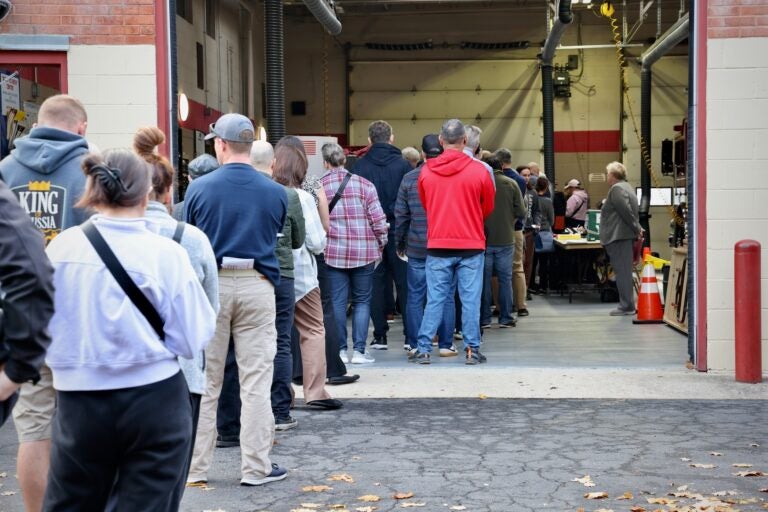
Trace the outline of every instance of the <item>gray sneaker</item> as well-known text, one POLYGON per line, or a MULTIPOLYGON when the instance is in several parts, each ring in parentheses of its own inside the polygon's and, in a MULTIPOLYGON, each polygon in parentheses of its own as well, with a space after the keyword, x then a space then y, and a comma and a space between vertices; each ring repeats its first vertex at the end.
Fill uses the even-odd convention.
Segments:
POLYGON ((297 420, 290 416, 288 416, 281 418, 275 418, 275 431, 285 431, 296 427, 298 424, 297 420))
POLYGON ((635 310, 626 310, 619 308, 618 308, 611 311, 610 311, 609 315, 612 316, 631 316, 635 314, 635 310))
POLYGON ((413 351, 415 352, 410 353, 408 357, 408 362, 413 362, 415 363, 427 365, 431 363, 430 358, 430 354, 425 352, 413 351))

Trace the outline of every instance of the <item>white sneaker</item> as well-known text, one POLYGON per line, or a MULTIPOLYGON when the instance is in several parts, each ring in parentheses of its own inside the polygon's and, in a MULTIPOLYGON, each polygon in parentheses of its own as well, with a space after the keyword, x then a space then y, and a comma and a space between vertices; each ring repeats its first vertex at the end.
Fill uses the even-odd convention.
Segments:
POLYGON ((371 356, 369 352, 362 353, 355 350, 350 362, 352 364, 363 364, 376 362, 373 356, 371 356))
POLYGON ((440 357, 450 357, 457 356, 458 353, 456 347, 452 344, 450 348, 441 348, 439 349, 439 353, 440 357))
POLYGON ((340 350, 339 355, 341 359, 345 364, 350 362, 347 352, 347 350, 340 350))

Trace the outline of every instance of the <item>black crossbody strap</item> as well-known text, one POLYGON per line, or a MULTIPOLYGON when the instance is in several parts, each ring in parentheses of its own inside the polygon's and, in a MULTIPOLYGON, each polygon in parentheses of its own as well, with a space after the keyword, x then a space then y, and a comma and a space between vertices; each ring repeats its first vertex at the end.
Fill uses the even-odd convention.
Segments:
POLYGON ((179 244, 181 243, 181 241, 185 227, 185 222, 181 221, 180 220, 177 224, 175 231, 172 238, 173 241, 179 244))
POLYGON ((340 199, 342 194, 352 175, 350 172, 347 172, 346 176, 340 185, 336 193, 329 204, 329 214, 333 209, 340 199))
POLYGON ((98 230, 92 222, 89 221, 80 226, 95 250, 117 282, 133 303, 146 318, 161 340, 165 341, 164 322, 156 309, 130 277, 98 230))

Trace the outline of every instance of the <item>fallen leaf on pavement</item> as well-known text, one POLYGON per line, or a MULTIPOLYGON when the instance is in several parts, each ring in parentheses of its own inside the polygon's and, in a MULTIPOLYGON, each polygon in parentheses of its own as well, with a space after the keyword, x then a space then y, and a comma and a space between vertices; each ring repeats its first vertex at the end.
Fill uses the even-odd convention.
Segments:
POLYGON ((354 483, 354 480, 350 475, 346 474, 336 474, 338 475, 333 475, 327 479, 330 481, 343 481, 349 483, 354 483))
POLYGON ((373 512, 379 508, 375 506, 365 506, 363 507, 359 507, 355 508, 356 512, 373 512))
POLYGON ((7 476, 7 472, 0 472, 0 478, 6 478, 7 476))
POLYGON ((409 492, 405 493, 400 492, 393 495, 393 498, 397 500, 408 499, 413 497, 414 493, 413 492, 409 492))
POLYGON ((314 512, 319 509, 313 508, 308 508, 300 507, 302 508, 292 509, 291 508, 290 512, 314 512))
POLYGON ((680 458, 681 461, 685 462, 689 462, 692 460, 689 458, 681 457, 683 458, 680 458))
POLYGON ((589 499, 603 499, 608 498, 608 493, 606 492, 592 492, 584 494, 584 498, 589 499))
POLYGON ((312 509, 318 509, 322 507, 322 505, 321 504, 311 503, 301 503, 301 507, 303 508, 312 509))
POLYGON ((307 492, 322 492, 332 490, 333 488, 326 485, 314 485, 312 486, 308 486, 302 487, 302 491, 307 492))
POLYGON ((380 497, 376 495, 365 495, 358 497, 358 501, 369 502, 376 502, 380 501, 380 497))
POLYGON ((720 457, 718 456, 723 456, 723 454, 719 452, 710 452, 710 455, 720 457))
POLYGON ((760 447, 760 444, 756 443, 751 443, 750 446, 751 447, 755 448, 760 447))
POLYGON ((595 512, 614 512, 613 509, 609 509, 601 508, 600 509, 596 509, 595 512))
POLYGON ((400 505, 403 508, 424 507, 427 504, 423 502, 401 502, 400 505))
POLYGON ((466 507, 462 505, 453 505, 455 506, 451 506, 450 509, 451 510, 461 511, 466 510, 466 507))
POLYGON ((768 488, 763 488, 759 489, 759 492, 764 492, 768 493, 768 488))
POLYGON ((582 483, 585 487, 593 487, 596 485, 595 484, 592 480, 590 475, 585 475, 584 477, 580 478, 575 478, 570 481, 582 483))
POLYGON ((630 492, 625 492, 623 495, 615 499, 620 500, 631 500, 634 498, 632 493, 630 492))
POLYGON ((733 490, 728 490, 730 491, 720 491, 712 493, 713 496, 718 497, 730 496, 734 496, 738 494, 738 492, 733 490))
POLYGON ((331 504, 333 505, 328 505, 328 508, 332 510, 346 510, 346 508, 347 508, 345 504, 331 504))
POLYGON ((186 487, 197 488, 203 491, 208 491, 215 490, 215 487, 210 487, 207 483, 203 482, 191 482, 193 483, 188 483, 187 482, 186 487))
POLYGON ((647 502, 650 504, 667 505, 674 504, 676 500, 671 500, 664 498, 646 498, 647 502))
POLYGON ((687 490, 689 486, 687 485, 678 486, 676 490, 682 492, 687 490))
POLYGON ((0 494, 2 496, 11 496, 16 494, 16 492, 14 491, 5 491, 1 493, 0 494))
POLYGON ((732 467, 741 468, 751 468, 752 466, 752 464, 744 463, 736 463, 732 464, 732 467))
POLYGON ((695 468, 707 469, 711 469, 716 468, 716 465, 712 464, 707 464, 693 463, 688 466, 695 468))
POLYGON ((761 471, 740 471, 742 472, 733 473, 734 476, 745 477, 759 477, 766 476, 766 474, 761 471))
POLYGON ((488 398, 488 395, 483 394, 479 394, 478 397, 479 399, 484 400, 488 398))
POLYGON ((630 512, 646 512, 646 510, 644 507, 640 506, 633 506, 630 508, 630 512))

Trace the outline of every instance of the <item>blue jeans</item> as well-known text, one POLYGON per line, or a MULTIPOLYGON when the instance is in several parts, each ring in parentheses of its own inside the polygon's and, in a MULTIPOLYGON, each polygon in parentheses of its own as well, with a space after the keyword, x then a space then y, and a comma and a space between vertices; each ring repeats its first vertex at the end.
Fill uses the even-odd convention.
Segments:
POLYGON ((432 338, 439 328, 442 321, 445 302, 449 300, 453 290, 454 277, 457 281, 459 294, 462 305, 462 330, 465 347, 479 348, 480 342, 480 307, 484 266, 484 252, 470 257, 440 257, 428 256, 426 262, 427 288, 427 303, 418 336, 418 352, 432 352, 432 338))
POLYGON ((290 415, 291 391, 291 385, 293 366, 293 361, 291 351, 291 330, 293 323, 295 298, 294 279, 282 276, 275 290, 275 300, 276 310, 275 325, 277 333, 277 349, 273 365, 274 369, 271 390, 271 402, 273 414, 276 418, 284 418, 290 415))
POLYGON ((347 335, 346 314, 348 297, 353 307, 352 326, 352 335, 354 351, 365 352, 369 323, 372 288, 372 279, 374 267, 373 262, 363 266, 345 269, 327 266, 327 272, 332 303, 333 315, 338 335, 338 350, 347 350, 347 335))
POLYGON ((512 305, 512 266, 514 250, 514 245, 509 246, 488 246, 485 253, 481 321, 481 325, 491 324, 491 278, 495 269, 498 279, 498 307, 500 312, 499 323, 503 324, 512 321, 511 309, 512 305))
POLYGON ((387 321, 387 315, 389 307, 388 298, 391 294, 391 286, 390 275, 394 280, 398 301, 403 309, 401 310, 405 329, 404 335, 408 336, 407 311, 406 263, 399 258, 396 253, 394 230, 392 230, 390 238, 382 254, 382 260, 373 273, 373 291, 371 299, 371 317, 374 329, 373 334, 377 340, 385 337, 389 329, 387 321))
MULTIPOLYGON (((415 349, 418 342, 418 333, 424 314, 424 310, 427 294, 426 259, 409 257, 407 265, 407 284, 408 288, 407 309, 407 328, 406 343, 415 349)), ((455 307, 453 290, 444 304, 441 324, 438 333, 438 348, 450 348, 452 344, 455 321, 455 307)), ((456 288, 454 283, 452 290, 456 288)))

